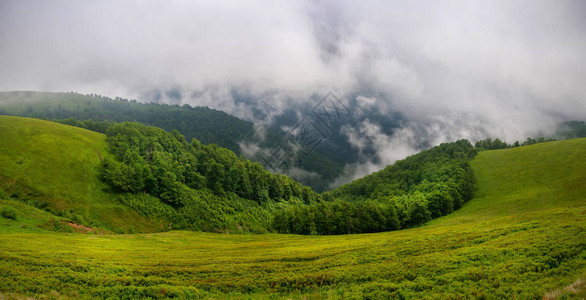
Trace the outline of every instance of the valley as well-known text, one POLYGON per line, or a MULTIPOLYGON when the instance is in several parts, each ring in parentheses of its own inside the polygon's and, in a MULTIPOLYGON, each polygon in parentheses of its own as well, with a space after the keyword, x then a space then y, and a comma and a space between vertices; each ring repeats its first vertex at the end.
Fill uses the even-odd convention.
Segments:
MULTIPOLYGON (((421 227, 384 233, 331 236, 305 236, 281 234, 223 234, 181 231, 140 234, 85 234, 47 231, 35 226, 55 217, 46 212, 3 197, 0 206, 15 207, 17 218, 0 218, 0 277, 0 291, 4 296, 73 297, 159 298, 164 297, 197 298, 380 298, 533 298, 584 297, 584 278, 586 271, 586 203, 583 195, 586 187, 585 167, 586 139, 575 139, 500 150, 482 151, 471 163, 478 185, 475 197, 454 213, 434 220, 421 227)), ((140 217, 124 218, 140 222, 140 217)))

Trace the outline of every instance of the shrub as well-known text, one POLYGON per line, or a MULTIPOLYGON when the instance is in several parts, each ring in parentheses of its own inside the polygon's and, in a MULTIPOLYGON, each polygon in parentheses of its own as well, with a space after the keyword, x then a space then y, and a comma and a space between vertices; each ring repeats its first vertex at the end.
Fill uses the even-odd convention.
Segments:
POLYGON ((0 199, 7 199, 9 198, 9 194, 7 193, 0 187, 0 199))
POLYGON ((86 223, 83 217, 77 214, 73 213, 71 213, 71 215, 70 219, 75 222, 79 224, 84 224, 86 223))
POLYGON ((8 219, 16 220, 17 216, 17 212, 13 207, 9 206, 2 206, 0 209, 0 215, 5 218, 8 219))

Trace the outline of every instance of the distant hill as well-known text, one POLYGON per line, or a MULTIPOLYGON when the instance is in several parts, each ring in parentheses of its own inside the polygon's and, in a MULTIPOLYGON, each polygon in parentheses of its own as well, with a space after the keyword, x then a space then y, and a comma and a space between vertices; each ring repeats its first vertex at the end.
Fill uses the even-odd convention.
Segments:
POLYGON ((179 131, 189 140, 195 138, 205 144, 213 143, 240 154, 239 141, 251 139, 254 133, 253 124, 239 119, 226 113, 205 107, 198 107, 165 105, 150 103, 140 103, 135 100, 130 100, 119 98, 115 99, 99 96, 90 96, 73 93, 58 93, 18 91, 16 92, 0 92, 0 115, 12 115, 51 120, 58 119, 74 118, 80 120, 108 121, 121 122, 127 121, 141 123, 162 128, 168 131, 175 129, 179 131))
POLYGON ((567 121, 560 124, 556 133, 555 137, 559 139, 570 139, 586 137, 586 122, 582 121, 578 121, 574 120, 575 121, 567 121))

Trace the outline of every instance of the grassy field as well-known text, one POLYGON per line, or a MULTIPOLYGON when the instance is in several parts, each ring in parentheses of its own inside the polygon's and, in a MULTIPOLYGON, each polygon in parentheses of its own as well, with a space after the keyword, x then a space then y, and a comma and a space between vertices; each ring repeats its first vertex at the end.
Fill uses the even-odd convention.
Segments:
MULTIPOLYGON (((100 160, 100 156, 105 157, 109 155, 105 135, 78 128, 41 120, 16 117, 0 116, 0 198, 13 198, 36 207, 49 209, 56 214, 89 225, 105 228, 111 231, 120 232, 144 231, 149 232, 163 228, 161 221, 147 218, 138 214, 133 210, 116 202, 113 194, 105 192, 106 185, 98 179, 100 160)), ((53 219, 47 219, 47 223, 55 223, 53 219)))
MULTIPOLYGON (((477 197, 460 210, 420 228, 384 233, 340 236, 252 235, 232 235, 176 231, 156 234, 108 235, 48 232, 35 226, 51 216, 45 212, 12 200, 0 200, 0 210, 10 206, 18 215, 14 218, 0 217, 0 293, 6 298, 28 296, 52 298, 84 297, 117 298, 175 297, 186 298, 320 298, 369 299, 390 298, 499 299, 584 298, 586 279, 586 177, 586 138, 503 150, 482 152, 472 163, 478 182, 477 197)), ((33 180, 51 180, 50 176, 37 175, 33 180)), ((8 142, 1 137, 2 148, 8 142)), ((16 150, 13 159, 23 152, 16 150)))

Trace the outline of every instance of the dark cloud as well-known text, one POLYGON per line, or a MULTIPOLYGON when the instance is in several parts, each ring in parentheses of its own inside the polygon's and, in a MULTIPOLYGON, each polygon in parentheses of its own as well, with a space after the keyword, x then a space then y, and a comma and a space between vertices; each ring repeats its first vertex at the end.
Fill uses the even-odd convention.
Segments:
MULTIPOLYGON (((279 114, 302 107, 330 91, 380 113, 400 112, 408 121, 391 134, 377 122, 365 119, 346 128, 346 134, 357 149, 368 143, 380 150, 376 162, 388 163, 415 151, 421 144, 430 145, 459 138, 476 139, 494 135, 511 141, 545 131, 560 120, 583 119, 586 113, 586 6, 583 1, 291 1, 141 1, 137 2, 101 1, 0 1, 0 90, 18 90, 75 91, 125 97, 214 107, 263 124, 271 124, 279 114)), ((369 171, 381 167, 376 163, 369 171)))

